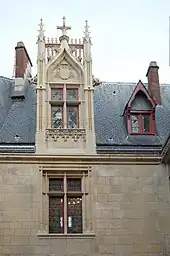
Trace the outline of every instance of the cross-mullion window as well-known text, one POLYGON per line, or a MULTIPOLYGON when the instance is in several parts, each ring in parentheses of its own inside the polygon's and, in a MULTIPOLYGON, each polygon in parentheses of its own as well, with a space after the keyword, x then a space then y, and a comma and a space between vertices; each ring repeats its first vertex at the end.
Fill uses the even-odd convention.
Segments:
POLYGON ((65 128, 73 129, 79 127, 79 93, 78 88, 66 88, 65 86, 62 88, 52 89, 51 94, 52 114, 52 128, 58 128, 56 129, 65 128))
POLYGON ((131 116, 131 131, 132 133, 143 134, 149 134, 154 133, 153 128, 153 126, 152 113, 139 113, 135 112, 137 113, 132 113, 131 116))
POLYGON ((49 232, 52 233, 81 233, 83 232, 82 213, 82 194, 83 196, 82 189, 82 179, 80 178, 66 178, 66 182, 64 182, 64 177, 62 178, 49 179, 49 232), (65 221, 63 220, 67 220, 65 224, 65 221))

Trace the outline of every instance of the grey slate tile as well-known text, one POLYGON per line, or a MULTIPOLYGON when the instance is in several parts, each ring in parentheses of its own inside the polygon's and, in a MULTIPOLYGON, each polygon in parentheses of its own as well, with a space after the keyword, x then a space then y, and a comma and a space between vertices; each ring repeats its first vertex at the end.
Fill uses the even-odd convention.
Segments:
MULTIPOLYGON (((170 85, 160 85, 161 89, 162 105, 156 107, 156 121, 157 133, 155 136, 151 135, 128 135, 126 127, 126 120, 123 115, 125 107, 137 83, 104 83, 94 88, 94 102, 95 124, 97 146, 97 150, 103 152, 114 151, 132 151, 136 150, 136 152, 143 151, 159 151, 169 135, 170 121, 170 85)), ((17 99, 11 99, 11 96, 13 84, 13 80, 1 77, 0 78, 0 145, 18 145, 35 144, 36 118, 36 99, 35 84, 26 84, 27 87, 25 91, 25 99, 21 100, 17 99)), ((3 147, 3 152, 6 150, 3 147)))

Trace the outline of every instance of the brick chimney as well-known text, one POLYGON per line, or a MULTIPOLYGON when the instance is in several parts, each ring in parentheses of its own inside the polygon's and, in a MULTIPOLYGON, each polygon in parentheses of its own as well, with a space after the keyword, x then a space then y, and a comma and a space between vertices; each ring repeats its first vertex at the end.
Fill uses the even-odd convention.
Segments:
POLYGON ((11 98, 24 98, 25 83, 26 79, 31 77, 31 71, 32 63, 29 56, 27 51, 23 42, 18 42, 16 47, 15 48, 15 55, 16 59, 15 64, 15 83, 12 94, 11 98))
POLYGON ((148 90, 150 93, 152 97, 158 105, 161 105, 161 96, 160 92, 159 77, 158 70, 159 68, 156 61, 152 61, 151 63, 150 61, 150 64, 148 68, 147 74, 146 75, 148 79, 148 90))
POLYGON ((31 71, 32 63, 29 56, 27 51, 23 42, 18 42, 16 47, 15 48, 16 55, 15 72, 15 78, 21 78, 25 79, 25 76, 29 77, 31 75, 31 71))
POLYGON ((25 84, 26 80, 31 77, 31 71, 32 63, 29 56, 27 51, 23 42, 18 42, 16 47, 15 48, 15 59, 16 57, 15 64, 15 83, 12 94, 11 98, 24 98, 25 84))

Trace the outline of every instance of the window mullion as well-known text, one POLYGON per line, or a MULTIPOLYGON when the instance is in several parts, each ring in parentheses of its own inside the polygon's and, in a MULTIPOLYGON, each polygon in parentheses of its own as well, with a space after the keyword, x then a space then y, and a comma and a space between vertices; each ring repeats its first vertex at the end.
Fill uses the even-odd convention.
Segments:
POLYGON ((86 204, 86 196, 85 198, 86 190, 86 180, 85 173, 83 173, 82 184, 82 194, 83 192, 82 201, 82 214, 83 220, 82 218, 83 226, 83 231, 86 231, 87 229, 87 219, 86 204))
POLYGON ((67 93, 66 86, 64 83, 63 92, 63 99, 64 103, 63 108, 63 119, 64 123, 63 128, 66 129, 67 127, 67 108, 66 104, 67 98, 67 93))
POLYGON ((68 216, 67 211, 67 177, 65 172, 64 177, 64 224, 63 222, 64 226, 63 224, 64 228, 64 233, 67 234, 67 218, 68 218, 67 214, 68 216))
POLYGON ((140 114, 138 115, 139 129, 139 130, 142 135, 144 130, 143 127, 143 121, 142 116, 143 118, 142 114, 140 114))

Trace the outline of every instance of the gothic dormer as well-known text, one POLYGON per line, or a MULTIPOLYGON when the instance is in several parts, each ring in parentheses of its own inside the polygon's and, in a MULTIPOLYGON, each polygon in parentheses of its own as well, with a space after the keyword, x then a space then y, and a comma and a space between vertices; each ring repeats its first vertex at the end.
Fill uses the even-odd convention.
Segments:
POLYGON ((37 98, 37 151, 62 154, 87 153, 95 153, 95 148, 94 119, 93 108, 92 60, 91 59, 91 41, 89 36, 88 25, 86 21, 85 28, 84 37, 83 41, 75 39, 75 40, 69 38, 66 32, 72 28, 66 25, 66 20, 64 16, 62 26, 57 26, 57 30, 61 30, 62 34, 59 38, 55 38, 45 40, 43 26, 41 20, 38 41, 38 65, 37 98))
POLYGON ((127 121, 127 129, 129 134, 137 134, 135 135, 148 134, 153 135, 156 133, 155 114, 155 110, 156 104, 145 87, 144 86, 141 81, 139 81, 136 87, 129 100, 125 110, 127 121))

